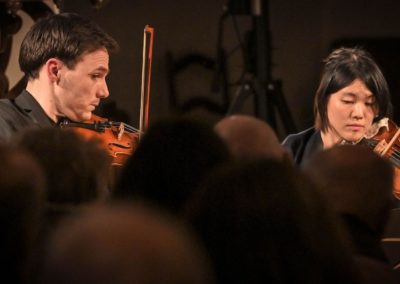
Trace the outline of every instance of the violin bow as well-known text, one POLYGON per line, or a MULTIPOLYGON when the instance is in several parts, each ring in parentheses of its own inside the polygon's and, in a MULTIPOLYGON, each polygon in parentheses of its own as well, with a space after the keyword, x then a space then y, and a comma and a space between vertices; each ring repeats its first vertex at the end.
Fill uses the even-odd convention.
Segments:
POLYGON ((154 38, 154 29, 147 24, 144 29, 143 42, 142 72, 141 93, 140 121, 139 128, 139 140, 148 126, 149 111, 150 93, 151 72, 152 62, 153 42, 154 38))

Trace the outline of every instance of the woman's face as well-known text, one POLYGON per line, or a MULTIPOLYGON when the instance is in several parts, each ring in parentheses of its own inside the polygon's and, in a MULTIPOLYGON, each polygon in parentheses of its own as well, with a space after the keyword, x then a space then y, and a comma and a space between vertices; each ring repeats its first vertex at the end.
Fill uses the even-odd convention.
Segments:
POLYGON ((325 140, 329 141, 333 144, 339 143, 343 140, 350 142, 356 142, 363 138, 364 134, 370 127, 377 112, 377 108, 375 102, 375 96, 360 79, 356 79, 349 85, 330 95, 327 106, 327 114, 329 126, 326 132, 322 135, 325 146, 325 140))

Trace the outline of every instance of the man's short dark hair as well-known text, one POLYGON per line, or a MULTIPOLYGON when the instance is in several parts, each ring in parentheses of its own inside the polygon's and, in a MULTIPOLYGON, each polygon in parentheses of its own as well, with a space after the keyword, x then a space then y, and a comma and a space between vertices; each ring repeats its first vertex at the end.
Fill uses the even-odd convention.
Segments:
POLYGON ((64 13, 53 15, 39 20, 35 23, 27 34, 22 43, 19 56, 19 62, 21 70, 30 78, 37 78, 40 69, 49 58, 57 58, 64 62, 68 68, 73 68, 80 59, 83 54, 92 52, 101 49, 106 49, 109 53, 118 50, 118 44, 114 39, 93 22, 76 14, 70 13, 64 13))

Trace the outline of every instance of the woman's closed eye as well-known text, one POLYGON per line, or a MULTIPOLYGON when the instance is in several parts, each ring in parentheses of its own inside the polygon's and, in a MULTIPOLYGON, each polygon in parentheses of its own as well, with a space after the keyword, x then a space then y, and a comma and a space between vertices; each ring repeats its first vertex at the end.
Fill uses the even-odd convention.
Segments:
POLYGON ((354 100, 346 100, 344 99, 341 101, 345 104, 353 104, 354 102, 354 100))

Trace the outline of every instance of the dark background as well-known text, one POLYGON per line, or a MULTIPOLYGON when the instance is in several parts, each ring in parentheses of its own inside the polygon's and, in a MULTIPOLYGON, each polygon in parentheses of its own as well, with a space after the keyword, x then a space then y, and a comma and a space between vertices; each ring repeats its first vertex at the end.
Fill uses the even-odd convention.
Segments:
MULTIPOLYGON (((224 7, 232 6, 232 1, 218 0, 175 0, 171 1, 153 0, 116 0, 102 1, 103 7, 96 9, 93 1, 75 0, 64 0, 60 10, 67 12, 76 12, 95 21, 119 41, 121 49, 119 53, 111 56, 110 64, 111 70, 108 81, 111 95, 104 104, 100 112, 115 112, 114 107, 132 125, 137 126, 139 115, 143 28, 147 23, 155 28, 155 35, 151 89, 150 121, 168 114, 177 109, 187 111, 211 123, 222 117, 227 103, 231 102, 240 84, 240 76, 245 71, 252 71, 258 58, 254 51, 258 41, 248 39, 254 29, 253 15, 240 8, 235 15, 226 17, 222 25, 221 46, 225 52, 227 80, 229 84, 224 98, 222 84, 217 84, 216 69, 221 70, 221 57, 217 57, 218 25, 224 7), (171 66, 182 67, 181 72, 171 73, 171 66), (172 65, 186 56, 188 60, 181 61, 182 65, 172 65), (241 52, 240 45, 247 47, 247 53, 241 52), (174 83, 175 91, 171 94, 172 78, 174 83)), ((395 0, 301 0, 270 0, 267 7, 262 12, 264 18, 269 25, 267 53, 271 58, 268 72, 272 78, 281 80, 283 97, 288 106, 298 131, 312 125, 313 119, 312 106, 323 58, 327 56, 333 46, 348 45, 357 45, 366 47, 373 55, 381 66, 389 82, 395 107, 395 122, 399 122, 397 111, 399 86, 398 73, 400 45, 400 2, 395 0)), ((254 115, 254 100, 250 96, 238 111, 254 115)), ((289 131, 283 127, 278 116, 277 130, 280 137, 284 137, 289 131)), ((240 4, 244 1, 234 1, 240 4)))

